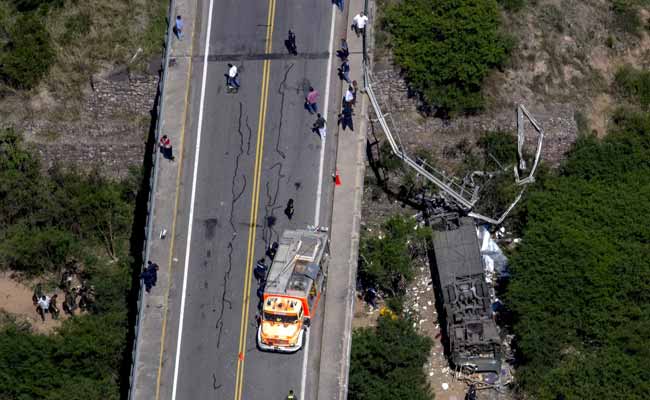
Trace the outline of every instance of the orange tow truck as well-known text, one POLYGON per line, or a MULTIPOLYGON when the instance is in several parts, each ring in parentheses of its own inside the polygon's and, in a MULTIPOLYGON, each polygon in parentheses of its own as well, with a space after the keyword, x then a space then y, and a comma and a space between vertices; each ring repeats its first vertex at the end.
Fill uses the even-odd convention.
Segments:
POLYGON ((308 230, 286 230, 279 241, 276 254, 267 275, 262 300, 262 313, 258 324, 257 343, 260 350, 291 353, 300 350, 303 344, 304 334, 317 307, 326 282, 328 241, 328 233, 308 230))

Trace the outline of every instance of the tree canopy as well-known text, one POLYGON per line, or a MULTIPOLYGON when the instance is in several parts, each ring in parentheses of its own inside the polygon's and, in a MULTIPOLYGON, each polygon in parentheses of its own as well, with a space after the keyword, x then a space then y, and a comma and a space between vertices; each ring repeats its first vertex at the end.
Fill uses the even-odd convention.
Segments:
POLYGON ((650 359, 650 227, 644 217, 647 213, 650 195, 650 114, 621 110, 614 115, 614 128, 604 140, 591 137, 580 137, 558 177, 545 178, 541 188, 532 192, 527 203, 527 223, 522 243, 511 259, 513 277, 508 290, 508 299, 515 316, 514 330, 522 363, 518 371, 519 384, 534 399, 646 399, 650 390, 650 371, 647 367, 650 359))
POLYGON ((378 326, 358 329, 353 332, 353 340, 351 355, 348 397, 352 400, 390 400, 397 399, 428 400, 432 398, 426 379, 423 366, 429 355, 432 343, 429 338, 418 334, 413 327, 412 321, 408 319, 384 317, 379 317, 378 326))
POLYGON ((513 45, 512 40, 500 31, 500 18, 497 0, 403 0, 387 7, 383 21, 383 26, 390 34, 396 63, 402 68, 411 87, 422 94, 424 101, 430 105, 446 112, 470 112, 478 110, 484 105, 481 90, 483 82, 490 70, 504 64, 513 45))
POLYGON ((116 183, 93 174, 87 175, 59 169, 47 175, 41 172, 39 160, 21 145, 20 136, 10 130, 0 131, 0 269, 10 268, 30 276, 59 271, 71 258, 83 263, 83 276, 95 289, 96 304, 92 312, 65 320, 57 333, 48 336, 33 334, 29 328, 8 317, 0 314, 0 394, 1 399, 103 400, 118 399, 120 395, 119 380, 123 366, 128 327, 127 302, 133 265, 128 246, 133 215, 135 188, 131 182, 116 183))
POLYGON ((427 234, 426 230, 417 230, 413 220, 396 215, 384 222, 381 228, 382 233, 372 235, 364 233, 360 245, 360 254, 359 277, 365 286, 373 286, 380 290, 393 296, 403 294, 405 284, 413 278, 415 272, 411 261, 412 257, 411 248, 415 248, 417 241, 424 239, 427 234))

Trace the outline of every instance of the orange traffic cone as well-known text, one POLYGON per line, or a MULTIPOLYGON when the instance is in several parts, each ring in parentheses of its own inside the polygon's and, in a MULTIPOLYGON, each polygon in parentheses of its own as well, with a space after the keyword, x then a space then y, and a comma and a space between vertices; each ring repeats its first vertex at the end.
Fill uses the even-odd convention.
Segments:
POLYGON ((336 170, 335 179, 334 178, 336 187, 341 185, 341 181, 338 169, 336 170))

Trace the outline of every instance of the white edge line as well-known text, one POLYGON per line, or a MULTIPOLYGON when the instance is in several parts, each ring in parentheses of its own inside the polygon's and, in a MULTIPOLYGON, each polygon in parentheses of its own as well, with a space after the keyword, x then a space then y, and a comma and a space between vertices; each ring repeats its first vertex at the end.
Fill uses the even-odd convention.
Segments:
POLYGON ((306 329, 306 339, 304 345, 304 351, 302 367, 301 386, 300 391, 300 395, 299 400, 306 400, 304 393, 305 393, 306 383, 306 378, 307 364, 309 349, 310 333, 310 329, 306 329))
POLYGON ((187 278, 188 272, 190 251, 192 232, 194 208, 198 167, 202 128, 205 94, 207 73, 209 46, 211 31, 213 4, 214 0, 210 0, 208 15, 208 24, 205 43, 204 61, 199 109, 195 155, 189 216, 188 221, 188 229, 184 268, 178 332, 172 391, 172 400, 176 400, 181 345, 183 329, 184 311, 186 296, 187 278))
MULTIPOLYGON (((331 79, 332 59, 335 24, 336 9, 334 4, 332 4, 331 23, 329 45, 329 55, 327 67, 326 83, 324 109, 323 111, 326 120, 328 115, 328 110, 331 79)), ((315 210, 314 225, 317 228, 319 224, 321 203, 323 176, 323 168, 327 134, 322 140, 319 168, 315 210)), ((303 357, 300 394, 299 399, 306 400, 305 396, 306 382, 307 366, 309 346, 309 331, 308 329, 305 345, 305 349, 303 357)), ((326 131, 328 128, 326 124, 326 131)))
MULTIPOLYGON (((330 92, 331 74, 333 54, 333 45, 335 25, 336 6, 332 3, 331 26, 330 32, 329 55, 327 69, 324 109, 324 117, 327 121, 328 113, 329 98, 330 92)), ((317 190, 316 197, 314 224, 315 228, 319 226, 323 179, 323 168, 327 134, 322 140, 320 155, 320 159, 317 190)), ((326 125, 325 129, 328 130, 330 126, 326 125)))

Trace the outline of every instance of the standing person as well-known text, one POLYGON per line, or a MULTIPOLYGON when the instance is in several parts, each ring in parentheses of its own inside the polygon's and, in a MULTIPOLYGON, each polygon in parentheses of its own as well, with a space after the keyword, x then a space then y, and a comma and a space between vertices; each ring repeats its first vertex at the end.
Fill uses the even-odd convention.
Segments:
POLYGON ((140 277, 143 281, 144 286, 145 284, 145 289, 148 294, 150 292, 153 285, 153 278, 151 274, 151 271, 149 267, 146 267, 142 272, 140 276, 140 277))
POLYGON ((341 38, 340 43, 340 48, 337 52, 337 57, 338 57, 343 61, 347 60, 349 56, 349 50, 347 42, 345 38, 341 38))
POLYGON ((255 266, 254 272, 254 276, 256 279, 259 285, 261 286, 264 281, 266 280, 266 276, 268 268, 268 267, 265 263, 265 262, 264 258, 260 258, 262 259, 258 260, 255 266))
POLYGON ((288 32, 288 38, 286 41, 286 45, 288 50, 291 54, 295 55, 299 54, 297 52, 296 38, 295 33, 290 30, 288 32))
POLYGON ((77 307, 76 302, 76 288, 72 288, 71 290, 66 290, 65 292, 65 296, 63 304, 63 310, 66 314, 70 315, 74 315, 74 311, 77 307))
POLYGON ((227 84, 230 90, 235 91, 239 90, 240 84, 238 76, 238 69, 235 65, 231 64, 226 64, 228 65, 227 84))
POLYGON ((175 24, 173 30, 179 41, 183 39, 183 33, 184 23, 181 17, 181 15, 177 15, 175 22, 175 24))
POLYGON ((326 135, 326 120, 322 117, 320 113, 318 113, 317 116, 317 120, 314 122, 312 130, 313 132, 318 133, 322 140, 323 139, 324 139, 326 135))
POLYGON ((266 255, 273 261, 277 252, 279 246, 278 242, 273 242, 269 247, 266 252, 266 255))
POLYGON ((343 61, 341 65, 338 69, 339 77, 341 80, 345 80, 349 85, 351 82, 349 76, 350 67, 348 62, 347 59, 343 61))
POLYGON ((44 314, 48 312, 49 312, 50 306, 50 299, 47 295, 43 295, 38 299, 37 304, 37 312, 41 317, 42 321, 45 322, 45 318, 44 314))
POLYGON ((167 135, 163 135, 160 139, 159 143, 160 147, 160 150, 164 158, 169 159, 167 160, 173 161, 174 159, 172 146, 171 141, 167 135))
POLYGON ((341 124, 343 131, 347 127, 349 127, 353 132, 353 122, 352 118, 353 114, 352 106, 348 103, 346 103, 343 108, 342 112, 339 116, 339 123, 341 124))
POLYGON ((349 104, 351 108, 352 107, 355 97, 353 87, 350 85, 346 91, 346 92, 343 99, 344 106, 344 108, 346 104, 349 104))
POLYGON ((365 31, 366 25, 368 21, 368 17, 362 12, 358 13, 353 19, 352 29, 354 30, 357 36, 357 37, 363 34, 365 34, 365 31))
POLYGON ((309 91, 306 97, 306 106, 308 110, 311 114, 316 113, 317 113, 318 109, 317 107, 317 103, 319 96, 319 92, 312 87, 310 85, 309 90, 309 91))
POLYGON ((148 265, 147 268, 149 271, 150 277, 152 284, 154 287, 157 283, 157 272, 159 268, 157 264, 150 261, 148 261, 148 265))
POLYGON ((338 8, 342 11, 344 11, 344 0, 334 0, 334 2, 338 8))
POLYGON ((294 200, 290 198, 287 203, 287 205, 284 211, 285 214, 289 220, 291 220, 294 214, 294 200))
POLYGON ((353 88, 352 92, 353 96, 352 105, 355 105, 356 103, 358 87, 358 84, 356 80, 353 80, 352 83, 352 88, 353 88))
POLYGON ((59 316, 60 310, 58 309, 57 302, 58 294, 54 294, 51 298, 50 301, 49 310, 48 310, 52 316, 53 319, 57 320, 59 316))
POLYGON ((294 393, 293 390, 289 390, 289 392, 286 398, 286 400, 297 400, 297 398, 294 393))

